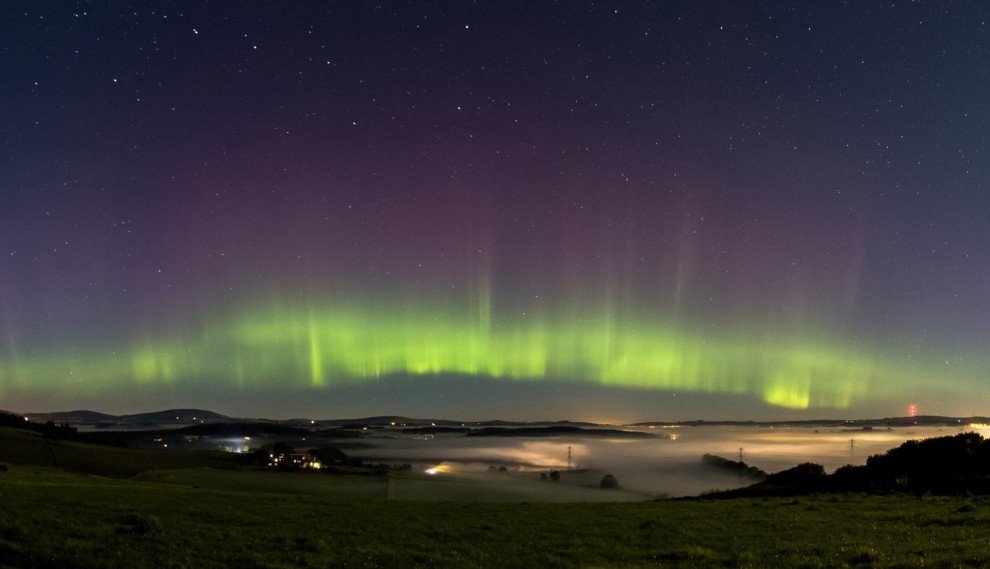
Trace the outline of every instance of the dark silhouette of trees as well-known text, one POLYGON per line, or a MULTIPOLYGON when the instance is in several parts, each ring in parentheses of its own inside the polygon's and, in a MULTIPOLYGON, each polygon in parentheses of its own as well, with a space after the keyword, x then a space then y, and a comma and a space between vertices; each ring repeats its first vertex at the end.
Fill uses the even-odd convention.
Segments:
POLYGON ((760 469, 746 464, 745 462, 730 460, 720 456, 709 454, 704 454, 702 458, 702 463, 706 466, 727 472, 737 474, 738 476, 750 478, 754 480, 761 480, 767 477, 767 473, 760 469))
POLYGON ((32 425, 37 425, 37 423, 32 423, 28 421, 23 417, 8 413, 0 413, 0 426, 24 429, 36 430, 36 427, 32 429, 32 425))
POLYGON ((76 440, 78 437, 78 432, 76 428, 66 423, 57 423, 53 421, 49 421, 42 423, 27 420, 23 417, 8 413, 0 413, 0 427, 7 427, 30 430, 41 433, 45 438, 64 440, 76 440))
POLYGON ((787 470, 769 475, 764 481, 745 488, 719 493, 718 497, 781 495, 794 495, 821 492, 849 491, 856 492, 898 492, 948 494, 974 493, 979 494, 990 494, 990 442, 977 433, 961 433, 956 435, 909 441, 882 454, 869 457, 863 466, 848 465, 838 469, 831 475, 827 475, 821 465, 806 463, 787 470))
POLYGON ((808 462, 800 464, 792 468, 767 476, 765 483, 769 485, 793 488, 806 489, 810 489, 818 487, 826 479, 826 475, 823 465, 808 462))
POLYGON ((600 488, 605 489, 616 489, 620 488, 618 481, 614 475, 610 474, 606 474, 602 479, 599 484, 600 488))
POLYGON ((270 461, 270 451, 263 448, 250 452, 245 459, 249 464, 254 464, 262 466, 267 466, 270 461))
POLYGON ((874 477, 867 466, 859 466, 847 465, 837 469, 829 478, 830 488, 839 491, 866 491, 871 492, 879 490, 878 486, 874 482, 874 477))
POLYGON ((909 441, 881 455, 870 456, 866 465, 872 483, 888 488, 912 492, 955 493, 966 491, 982 493, 990 492, 990 440, 985 440, 979 433, 971 432, 917 441, 909 441))
POLYGON ((346 463, 347 459, 347 455, 336 447, 328 447, 315 448, 308 452, 309 456, 324 465, 341 464, 346 463))

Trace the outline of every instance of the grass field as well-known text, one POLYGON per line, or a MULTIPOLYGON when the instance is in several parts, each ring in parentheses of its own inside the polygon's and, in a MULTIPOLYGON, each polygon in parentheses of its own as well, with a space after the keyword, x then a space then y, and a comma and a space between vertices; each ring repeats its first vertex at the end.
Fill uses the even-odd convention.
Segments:
POLYGON ((291 494, 316 495, 331 498, 383 498, 390 495, 394 500, 407 501, 545 502, 608 502, 642 500, 644 496, 632 492, 604 491, 598 488, 571 484, 554 484, 538 481, 535 475, 523 476, 509 476, 496 474, 467 476, 446 474, 432 477, 420 472, 395 472, 390 479, 379 476, 352 476, 253 470, 236 471, 197 468, 151 471, 136 477, 135 480, 176 484, 206 488, 291 494))
MULTIPOLYGON (((990 499, 845 495, 802 498, 593 503, 521 502, 529 496, 528 483, 499 487, 495 480, 429 477, 419 472, 396 473, 391 500, 386 499, 387 478, 241 470, 220 455, 129 450, 62 442, 48 443, 34 433, 0 429, 0 459, 10 470, 0 473, 0 567, 502 567, 638 567, 642 566, 813 567, 872 566, 974 567, 990 564, 990 499), (63 469, 51 468, 53 449, 63 469), (454 501, 475 498, 488 502, 454 501)), ((590 501, 624 496, 590 488, 559 488, 560 492, 586 491, 590 501)), ((548 483, 533 482, 533 495, 547 496, 548 483)))
POLYGON ((411 502, 356 495, 346 476, 322 495, 274 493, 254 489, 226 490, 88 476, 43 467, 15 465, 0 475, 0 565, 18 567, 237 567, 530 566, 808 566, 979 566, 990 562, 990 502, 982 499, 844 496, 788 499, 577 504, 411 502))

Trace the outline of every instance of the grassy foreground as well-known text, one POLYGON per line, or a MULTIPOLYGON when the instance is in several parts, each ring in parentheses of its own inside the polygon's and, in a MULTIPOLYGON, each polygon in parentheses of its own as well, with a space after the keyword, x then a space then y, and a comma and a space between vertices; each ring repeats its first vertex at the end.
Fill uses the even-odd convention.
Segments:
POLYGON ((990 502, 983 499, 850 496, 789 499, 757 499, 589 504, 530 504, 407 502, 353 496, 344 476, 341 493, 324 495, 273 493, 112 479, 28 465, 15 465, 0 474, 0 567, 236 567, 516 566, 807 566, 978 566, 990 563, 990 502))

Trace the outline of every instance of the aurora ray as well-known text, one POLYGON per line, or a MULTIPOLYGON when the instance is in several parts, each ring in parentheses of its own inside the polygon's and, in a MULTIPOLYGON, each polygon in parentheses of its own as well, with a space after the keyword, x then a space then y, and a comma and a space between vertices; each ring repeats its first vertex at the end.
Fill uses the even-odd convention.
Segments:
POLYGON ((296 306, 279 302, 252 302, 254 307, 215 317, 212 324, 195 333, 187 331, 113 347, 27 355, 0 363, 0 386, 21 387, 42 383, 70 390, 76 386, 75 378, 88 378, 87 390, 95 384, 165 384, 210 382, 241 389, 267 385, 276 376, 286 386, 319 389, 398 376, 450 375, 464 378, 484 377, 510 381, 537 381, 551 378, 621 388, 753 395, 769 404, 787 408, 845 408, 854 403, 888 397, 907 384, 924 381, 924 372, 882 358, 861 346, 814 344, 799 338, 736 329, 708 335, 651 318, 625 319, 600 311, 579 314, 501 315, 493 311, 486 292, 466 303, 400 304, 369 300, 331 301, 296 306))
POLYGON ((990 104, 990 3, 811 3, 796 11, 789 3, 405 2, 263 3, 238 11, 222 3, 184 1, 122 11, 107 5, 7 0, 0 13, 0 409, 23 411, 77 405, 128 413, 169 404, 267 416, 398 413, 511 418, 843 418, 899 414, 914 402, 926 413, 962 416, 990 413, 990 283, 990 104))

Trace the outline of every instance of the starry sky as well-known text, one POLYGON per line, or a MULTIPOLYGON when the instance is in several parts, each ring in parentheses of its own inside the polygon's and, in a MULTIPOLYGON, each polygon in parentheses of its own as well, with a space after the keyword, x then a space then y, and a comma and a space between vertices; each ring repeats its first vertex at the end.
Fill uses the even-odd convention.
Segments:
POLYGON ((88 408, 109 412, 134 412, 176 406, 209 408, 230 414, 277 417, 394 414, 464 418, 627 420, 902 416, 913 403, 921 414, 990 415, 990 25, 990 5, 980 2, 422 2, 170 3, 9 1, 0 9, 0 408, 21 411, 88 408))

